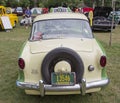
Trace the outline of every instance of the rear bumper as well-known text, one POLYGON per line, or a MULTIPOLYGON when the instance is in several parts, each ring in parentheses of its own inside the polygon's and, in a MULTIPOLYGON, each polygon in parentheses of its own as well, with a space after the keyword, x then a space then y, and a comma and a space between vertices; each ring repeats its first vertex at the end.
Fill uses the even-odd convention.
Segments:
POLYGON ((94 88, 99 88, 104 86, 108 84, 110 80, 108 78, 106 79, 101 80, 97 81, 89 82, 86 83, 86 82, 83 78, 82 83, 78 84, 76 84, 73 86, 54 86, 46 84, 45 85, 41 79, 39 82, 39 83, 34 84, 36 83, 32 83, 24 82, 16 81, 16 85, 21 88, 31 90, 36 90, 40 91, 40 95, 43 96, 44 96, 46 92, 52 92, 50 93, 55 92, 67 92, 76 91, 80 91, 82 95, 84 95, 87 89, 88 90, 94 88))

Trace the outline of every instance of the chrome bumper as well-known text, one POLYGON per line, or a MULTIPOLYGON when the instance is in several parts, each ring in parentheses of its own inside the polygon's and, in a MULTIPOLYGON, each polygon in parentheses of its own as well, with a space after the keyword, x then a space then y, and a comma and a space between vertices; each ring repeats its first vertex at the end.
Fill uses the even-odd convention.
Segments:
POLYGON ((24 82, 16 81, 16 85, 21 88, 25 89, 38 90, 40 91, 40 95, 43 96, 44 96, 46 91, 49 92, 63 92, 76 91, 80 91, 82 95, 84 95, 87 89, 88 90, 93 88, 97 88, 102 87, 108 84, 110 80, 108 78, 106 79, 101 80, 97 81, 89 82, 86 83, 85 79, 82 80, 82 83, 78 84, 76 84, 73 86, 54 86, 46 84, 45 85, 41 79, 39 82, 40 83, 32 83, 24 82))

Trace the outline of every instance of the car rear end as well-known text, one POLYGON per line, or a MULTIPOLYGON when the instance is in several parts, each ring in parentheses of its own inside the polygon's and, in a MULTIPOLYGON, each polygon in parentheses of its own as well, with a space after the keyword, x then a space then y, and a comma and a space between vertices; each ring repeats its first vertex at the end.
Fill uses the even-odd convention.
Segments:
POLYGON ((106 73, 106 67, 105 69, 106 61, 106 55, 104 51, 100 45, 96 40, 92 34, 89 24, 85 16, 83 15, 70 13, 66 14, 66 13, 62 14, 56 13, 58 14, 47 14, 40 16, 37 17, 34 21, 32 30, 31 35, 28 41, 23 45, 23 49, 21 51, 18 62, 20 68, 19 70, 19 74, 17 82, 16 82, 18 87, 25 89, 26 93, 29 94, 42 95, 40 96, 49 95, 54 95, 75 94, 80 94, 84 95, 85 93, 89 93, 99 91, 101 88, 109 83, 109 80, 106 73), (51 36, 47 36, 47 32, 42 33, 44 34, 38 34, 43 36, 41 37, 43 38, 35 39, 35 36, 34 38, 35 32, 37 27, 41 27, 42 23, 45 25, 45 23, 48 24, 44 27, 47 27, 48 33, 51 33, 52 37, 51 39, 51 36), (87 36, 82 37, 80 36, 75 36, 75 34, 79 34, 80 33, 78 29, 77 28, 84 26, 85 31, 81 33, 87 36), (61 35, 54 36, 54 33, 57 28, 59 32, 55 32, 61 35), (78 26, 80 21, 83 25, 74 27, 74 25, 78 23, 78 26), (64 31, 67 30, 71 32, 67 32, 59 31, 64 27, 64 31), (68 35, 63 35, 62 33, 69 33, 69 37, 68 35), (84 25, 85 23, 88 28, 86 30, 84 25), (58 24, 63 23, 60 25, 57 25, 56 21, 57 19, 58 24), (72 32, 74 35, 74 37, 70 33, 72 32), (52 31, 49 31, 49 26, 52 31), (74 24, 72 25, 68 24, 70 23, 74 24), (60 26, 63 24, 64 24, 64 26, 60 26), (60 21, 63 20, 63 22, 60 21), (75 30, 74 34, 73 32, 75 30), (39 23, 40 20, 40 25, 39 23), (67 21, 72 21, 70 22, 67 21))

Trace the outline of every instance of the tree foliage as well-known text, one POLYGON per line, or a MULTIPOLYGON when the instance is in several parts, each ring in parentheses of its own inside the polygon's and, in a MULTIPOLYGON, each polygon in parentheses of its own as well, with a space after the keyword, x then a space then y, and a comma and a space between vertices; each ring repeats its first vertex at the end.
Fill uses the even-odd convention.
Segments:
POLYGON ((20 6, 24 7, 30 6, 30 0, 20 0, 19 5, 22 5, 20 6))
POLYGON ((0 5, 6 6, 6 4, 5 0, 0 0, 0 5))
MULTIPOLYGON (((102 2, 103 0, 0 0, 0 5, 8 6, 11 7, 15 7, 20 6, 25 7, 29 6, 32 7, 36 6, 43 7, 49 7, 53 6, 51 7, 59 6, 63 6, 76 7, 80 7, 84 6, 93 7, 93 4, 95 4, 95 6, 102 6, 102 2)), ((112 6, 112 0, 104 0, 104 7, 105 6, 112 6)), ((119 8, 120 8, 120 0, 116 0, 116 7, 119 8)))

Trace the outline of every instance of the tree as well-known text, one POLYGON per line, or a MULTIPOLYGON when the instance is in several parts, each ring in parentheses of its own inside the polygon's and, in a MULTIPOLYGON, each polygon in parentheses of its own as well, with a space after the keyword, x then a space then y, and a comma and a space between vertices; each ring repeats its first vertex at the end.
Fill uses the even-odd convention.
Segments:
POLYGON ((118 0, 116 0, 115 4, 116 10, 120 9, 120 1, 118 0))
POLYGON ((6 4, 5 0, 0 0, 0 5, 6 6, 6 4))
MULTIPOLYGON (((70 8, 77 7, 83 7, 84 5, 85 3, 85 5, 91 7, 95 7, 92 5, 98 6, 102 6, 103 3, 105 7, 106 6, 112 6, 112 0, 0 0, 0 5, 8 6, 11 7, 15 7, 20 6, 25 7, 29 6, 32 7, 36 6, 41 7, 49 7, 64 6, 69 6, 70 8)), ((119 8, 120 8, 120 0, 116 0, 116 7, 119 8)))
POLYGON ((24 7, 30 6, 30 0, 20 0, 19 5, 22 5, 20 6, 24 7))

